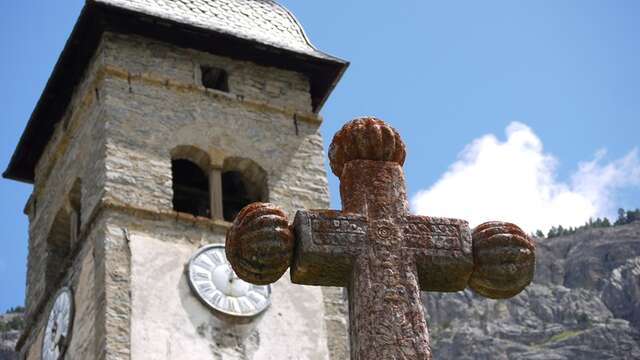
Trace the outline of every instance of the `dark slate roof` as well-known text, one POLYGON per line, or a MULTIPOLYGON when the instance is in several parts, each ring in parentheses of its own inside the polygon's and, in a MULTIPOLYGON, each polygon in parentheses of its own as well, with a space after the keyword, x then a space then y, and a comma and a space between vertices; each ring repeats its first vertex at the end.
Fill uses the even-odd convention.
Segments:
POLYGON ((160 18, 174 21, 222 33, 288 50, 320 57, 333 58, 318 51, 310 42, 304 32, 303 28, 289 11, 272 0, 95 0, 98 2, 151 15, 160 18))
POLYGON ((71 97, 99 43, 102 33, 106 31, 139 35, 186 47, 300 72, 306 74, 310 80, 313 110, 318 112, 348 66, 347 62, 319 51, 310 43, 301 25, 289 11, 271 0, 86 0, 86 4, 60 57, 3 176, 7 178, 30 183, 34 182, 34 168, 53 132, 55 125, 62 117, 70 101, 71 97))

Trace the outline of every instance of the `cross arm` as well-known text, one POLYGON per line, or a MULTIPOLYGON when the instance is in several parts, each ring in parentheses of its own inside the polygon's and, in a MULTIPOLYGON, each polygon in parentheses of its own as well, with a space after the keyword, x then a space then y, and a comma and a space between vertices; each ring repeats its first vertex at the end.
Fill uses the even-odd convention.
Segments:
POLYGON ((451 292, 464 290, 467 286, 473 271, 474 261, 473 257, 471 232, 468 223, 463 220, 411 215, 406 217, 402 227, 402 233, 405 251, 409 251, 415 259, 418 272, 420 289, 424 291, 438 291, 451 292))
POLYGON ((312 210, 310 211, 297 211, 293 225, 293 231, 295 235, 296 242, 291 269, 291 278, 294 283, 306 285, 313 285, 346 287, 353 265, 353 260, 366 241, 368 227, 366 217, 358 214, 346 214, 338 211, 324 210, 312 210))
POLYGON ((520 228, 513 224, 504 222, 488 222, 480 225, 471 232, 467 222, 463 220, 422 216, 407 216, 404 221, 402 234, 405 248, 415 259, 421 290, 450 292, 464 290, 467 286, 483 296, 499 299, 515 296, 532 281, 535 269, 535 244, 520 228))

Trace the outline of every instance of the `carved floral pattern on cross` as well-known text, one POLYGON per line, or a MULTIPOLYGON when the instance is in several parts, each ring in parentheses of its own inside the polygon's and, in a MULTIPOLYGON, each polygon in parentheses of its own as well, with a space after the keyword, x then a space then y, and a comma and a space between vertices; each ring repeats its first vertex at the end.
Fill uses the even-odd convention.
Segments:
POLYGON ((329 153, 332 171, 339 178, 343 210, 298 210, 293 224, 289 225, 285 212, 272 204, 255 203, 243 208, 227 235, 226 254, 239 278, 257 284, 268 284, 277 281, 290 266, 292 282, 305 285, 339 286, 348 288, 351 359, 431 359, 430 340, 419 291, 459 291, 469 287, 484 296, 499 299, 515 296, 532 281, 535 263, 535 246, 526 234, 514 224, 502 222, 490 222, 480 225, 471 232, 465 220, 410 215, 402 167, 406 156, 404 144, 397 131, 381 120, 373 118, 360 118, 347 123, 334 137, 329 153))

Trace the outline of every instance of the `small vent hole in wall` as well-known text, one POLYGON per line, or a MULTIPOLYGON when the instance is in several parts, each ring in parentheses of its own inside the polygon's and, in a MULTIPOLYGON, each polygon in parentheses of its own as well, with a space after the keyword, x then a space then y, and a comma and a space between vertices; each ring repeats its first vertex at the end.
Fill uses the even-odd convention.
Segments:
POLYGON ((202 80, 202 84, 207 88, 227 92, 229 92, 228 83, 228 75, 226 71, 222 69, 214 67, 206 66, 201 66, 202 80))

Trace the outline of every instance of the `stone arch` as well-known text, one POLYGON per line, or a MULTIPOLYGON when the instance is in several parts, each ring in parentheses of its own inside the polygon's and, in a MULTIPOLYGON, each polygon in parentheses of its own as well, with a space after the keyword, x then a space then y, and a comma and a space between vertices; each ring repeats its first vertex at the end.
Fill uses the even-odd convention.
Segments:
POLYGON ((224 160, 221 179, 222 185, 223 212, 224 220, 228 221, 232 221, 240 210, 245 206, 254 202, 266 202, 269 200, 268 187, 268 179, 267 172, 255 162, 251 159, 236 157, 229 157, 224 160))
POLYGON ((71 233, 71 213, 68 206, 64 206, 57 212, 47 237, 47 241, 46 246, 47 250, 46 254, 45 277, 46 291, 49 295, 57 290, 59 283, 63 276, 66 269, 70 266, 71 258, 71 246, 72 242, 71 233))
POLYGON ((55 292, 59 288, 59 284, 67 270, 71 266, 73 249, 78 245, 78 237, 80 232, 81 212, 81 200, 82 180, 78 178, 74 182, 70 191, 55 216, 48 234, 46 244, 45 276, 46 292, 51 293, 55 292))
POLYGON ((189 145, 179 145, 171 150, 171 156, 172 160, 187 160, 199 166, 204 172, 208 172, 211 168, 211 164, 210 157, 207 152, 197 147, 189 145))
POLYGON ((82 180, 78 178, 74 182, 69 195, 69 204, 72 210, 70 220, 72 243, 72 247, 76 245, 78 238, 77 238, 81 231, 82 213, 82 180))
POLYGON ((188 213, 196 216, 207 217, 211 217, 211 196, 209 176, 210 168, 210 159, 207 153, 193 146, 178 146, 171 151, 172 163, 172 181, 173 197, 172 201, 174 210, 180 212, 188 213))

